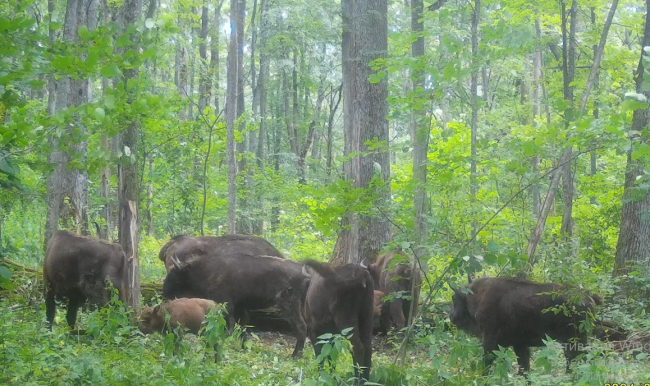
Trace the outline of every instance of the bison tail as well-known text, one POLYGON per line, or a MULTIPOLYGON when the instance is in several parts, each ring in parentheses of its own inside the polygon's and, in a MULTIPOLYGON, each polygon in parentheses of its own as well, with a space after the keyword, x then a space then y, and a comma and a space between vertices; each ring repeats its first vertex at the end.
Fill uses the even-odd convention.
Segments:
POLYGON ((303 264, 310 267, 320 275, 327 280, 328 279, 336 279, 336 274, 328 264, 319 262, 311 259, 307 259, 303 261, 303 264))

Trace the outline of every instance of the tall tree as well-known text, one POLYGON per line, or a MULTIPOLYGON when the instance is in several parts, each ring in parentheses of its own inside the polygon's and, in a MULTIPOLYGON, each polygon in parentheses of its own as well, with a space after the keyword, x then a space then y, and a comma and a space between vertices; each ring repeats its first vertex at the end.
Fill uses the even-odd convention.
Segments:
MULTIPOLYGON (((87 216, 88 198, 88 177, 85 169, 87 154, 87 142, 83 138, 87 130, 77 112, 72 117, 72 124, 61 131, 65 136, 69 151, 64 153, 60 148, 60 139, 55 135, 50 140, 51 152, 48 159, 54 170, 48 177, 48 213, 46 222, 45 243, 57 229, 62 207, 64 203, 64 197, 68 197, 64 218, 69 216, 73 218, 77 233, 88 234, 88 220, 87 216)), ((92 97, 88 75, 73 78, 69 76, 61 77, 54 88, 54 79, 50 79, 50 92, 48 105, 52 114, 61 111, 90 102, 92 97)), ((91 31, 96 28, 98 15, 99 4, 97 0, 68 0, 66 6, 63 35, 62 39, 72 45, 79 42, 79 27, 83 25, 91 31)), ((53 29, 50 33, 50 42, 54 43, 53 29)), ((51 3, 49 7, 52 13, 55 7, 51 3)), ((86 60, 81 54, 80 61, 86 60)))
MULTIPOLYGON (((565 1, 561 1, 562 13, 562 40, 563 44, 562 55, 563 85, 563 93, 567 106, 564 111, 564 117, 565 129, 569 129, 574 119, 574 87, 576 51, 576 41, 578 5, 576 0, 572 0, 571 8, 567 13, 565 1)), ((561 166, 562 174, 563 212, 560 234, 567 240, 573 235, 573 221, 572 217, 573 205, 573 193, 574 187, 572 167, 572 162, 567 162, 561 166)), ((573 149, 571 144, 564 151, 564 155, 566 159, 571 160, 573 149)))
MULTIPOLYGON (((471 25, 471 61, 470 100, 471 107, 470 138, 470 192, 473 202, 476 203, 476 198, 478 188, 477 183, 477 137, 478 115, 479 106, 478 105, 478 83, 479 61, 478 43, 479 41, 479 30, 478 30, 481 8, 481 4, 480 0, 474 0, 474 4, 471 25)), ((478 225, 476 219, 472 219, 472 239, 475 240, 478 225)), ((487 96, 487 86, 482 91, 484 96, 487 96)))
MULTIPOLYGON (((429 124, 426 117, 425 103, 419 103, 413 110, 411 120, 411 139, 413 146, 413 178, 415 183, 414 202, 414 212, 418 258, 422 256, 422 245, 426 239, 428 233, 425 218, 427 198, 426 184, 427 180, 427 157, 429 141, 429 124)), ((425 49, 423 17, 424 8, 422 0, 411 0, 411 30, 415 38, 411 46, 412 55, 415 60, 415 68, 411 70, 413 93, 418 99, 422 100, 426 97, 424 79, 424 71, 425 49)))
MULTIPOLYGON (((138 246, 139 239, 138 222, 138 147, 139 125, 137 115, 133 112, 126 120, 128 125, 122 136, 122 158, 118 168, 119 228, 119 240, 127 259, 124 274, 123 284, 125 292, 123 296, 125 304, 134 310, 134 315, 140 315, 140 280, 138 246)), ((125 50, 139 51, 139 42, 137 30, 127 28, 141 21, 142 9, 142 0, 125 0, 120 11, 123 33, 130 33, 129 45, 125 50)), ((127 96, 127 103, 134 107, 137 96, 139 79, 139 66, 132 66, 123 70, 123 77, 124 91, 127 96)))
POLYGON ((228 233, 236 233, 236 216, 237 194, 236 178, 237 174, 237 164, 235 156, 235 142, 234 137, 237 114, 238 97, 237 96, 239 75, 238 77, 238 49, 237 45, 238 41, 237 35, 238 31, 238 4, 240 0, 231 0, 230 5, 230 37, 227 61, 226 119, 227 131, 227 152, 228 174, 228 233))
MULTIPOLYGON (((650 222, 647 217, 647 213, 650 212, 650 191, 645 187, 636 185, 641 181, 646 182, 648 178, 643 173, 647 160, 643 158, 634 159, 632 155, 634 149, 629 149, 627 159, 620 227, 616 249, 614 275, 626 274, 631 267, 631 263, 650 263, 650 222)), ((646 101, 650 100, 650 90, 643 85, 647 70, 646 66, 648 54, 645 50, 650 44, 650 0, 645 0, 646 12, 643 36, 640 53, 640 57, 635 74, 636 92, 643 95, 646 101)), ((633 143, 633 148, 650 145, 650 133, 648 128, 650 124, 650 107, 634 110, 630 139, 633 143)))
POLYGON ((388 213, 387 203, 391 193, 389 183, 390 171, 388 144, 387 99, 387 79, 377 74, 370 65, 373 60, 387 56, 387 0, 342 0, 343 29, 342 42, 345 143, 345 154, 351 158, 344 165, 345 178, 352 187, 366 190, 366 194, 373 198, 374 210, 367 210, 349 213, 346 219, 348 228, 341 232, 336 244, 333 259, 336 264, 347 262, 356 263, 376 255, 390 238, 389 220, 385 217, 388 213), (368 81, 373 74, 373 82, 368 81))

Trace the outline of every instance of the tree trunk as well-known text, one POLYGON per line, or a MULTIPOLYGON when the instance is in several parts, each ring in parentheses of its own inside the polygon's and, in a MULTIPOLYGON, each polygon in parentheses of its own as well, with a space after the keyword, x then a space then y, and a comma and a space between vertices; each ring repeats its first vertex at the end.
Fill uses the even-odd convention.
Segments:
MULTIPOLYGON (((45 243, 57 229, 64 197, 68 197, 70 206, 65 212, 64 219, 69 216, 73 217, 77 233, 85 235, 89 234, 87 213, 88 203, 88 181, 87 172, 84 167, 87 162, 87 142, 83 138, 87 130, 76 114, 73 118, 73 129, 65 129, 64 134, 69 145, 69 153, 65 154, 59 150, 60 138, 54 136, 49 140, 52 150, 48 158, 54 169, 48 178, 48 213, 46 221, 45 243)), ((56 86, 52 78, 50 84, 50 91, 56 90, 56 95, 50 94, 48 104, 51 113, 61 111, 74 106, 78 106, 90 102, 92 98, 89 78, 73 79, 69 77, 62 77, 56 86)), ((75 44, 78 40, 78 29, 80 25, 86 25, 91 32, 96 28, 98 15, 99 4, 97 0, 67 0, 63 36, 63 40, 75 44)), ((50 43, 54 41, 53 31, 50 29, 50 43)), ((53 4, 48 4, 50 11, 50 18, 54 8, 53 4)), ((85 54, 81 53, 79 58, 80 62, 85 60, 85 54)))
MULTIPOLYGON (((414 109, 411 118, 411 140, 413 144, 413 178, 415 183, 414 200, 414 208, 415 230, 417 245, 416 249, 417 257, 421 258, 426 251, 423 247, 428 235, 428 228, 425 219, 427 208, 427 157, 429 141, 429 124, 426 118, 426 110, 414 109)), ((425 42, 422 34, 424 30, 423 19, 423 0, 411 0, 411 32, 418 37, 411 45, 412 55, 418 66, 418 70, 412 70, 413 94, 422 101, 426 96, 424 89, 424 72, 421 68, 420 63, 424 58, 425 48, 425 42)))
POLYGON ((260 0, 260 14, 259 18, 260 34, 260 52, 259 56, 260 64, 259 75, 256 87, 256 93, 259 97, 259 129, 256 155, 258 168, 263 172, 265 163, 265 152, 264 152, 266 133, 267 129, 266 124, 267 97, 266 80, 268 76, 269 66, 269 56, 267 52, 268 27, 267 19, 266 0, 260 0))
MULTIPOLYGON (((470 194, 472 198, 472 206, 476 205, 477 185, 477 151, 476 147, 477 137, 478 115, 478 74, 479 68, 478 59, 478 42, 479 38, 478 33, 478 28, 480 16, 481 5, 480 0, 474 0, 474 3, 471 26, 471 43, 472 57, 471 64, 472 68, 471 72, 470 89, 471 118, 470 127, 471 132, 470 139, 470 194)), ((476 241, 476 234, 478 226, 476 219, 472 219, 472 232, 471 239, 476 241)), ((483 90, 484 96, 487 90, 483 90)), ((474 241, 471 245, 475 245, 474 241)))
POLYGON ((333 130, 334 118, 342 97, 342 86, 339 86, 336 90, 332 89, 330 93, 329 107, 329 111, 327 129, 326 164, 326 169, 327 181, 329 184, 330 181, 332 165, 332 148, 333 138, 332 134, 333 130))
MULTIPOLYGON (((563 89, 564 99, 569 103, 564 113, 565 127, 567 131, 574 120, 574 86, 572 85, 575 75, 576 39, 577 17, 577 1, 573 0, 569 14, 567 16, 565 2, 562 0, 562 32, 563 48, 562 52, 563 64, 563 89), (567 43, 567 17, 570 17, 570 29, 567 43)), ((573 229, 572 213, 573 201, 573 181, 572 162, 567 162, 562 167, 563 214, 560 233, 566 242, 572 237, 573 229)), ((565 159, 572 159, 572 145, 564 150, 565 159)))
MULTIPOLYGON (((244 30, 246 7, 246 0, 238 0, 237 5, 236 24, 237 32, 236 36, 237 42, 237 103, 236 108, 237 112, 236 117, 238 119, 244 114, 245 110, 244 78, 243 63, 244 35, 244 30)), ((236 150, 239 158, 237 162, 237 168, 238 172, 244 171, 246 159, 244 155, 247 150, 247 146, 246 135, 244 134, 243 140, 236 143, 236 150)), ((245 120, 241 119, 238 123, 236 129, 241 133, 245 133, 246 127, 245 120)))
MULTIPOLYGON (((140 315, 140 279, 138 249, 138 164, 138 140, 139 122, 134 115, 123 134, 122 143, 123 156, 118 170, 119 182, 118 194, 120 207, 119 226, 119 240, 127 259, 125 267, 123 284, 124 288, 123 299, 126 305, 134 310, 134 318, 140 315)), ((124 0, 123 7, 124 29, 135 24, 140 20, 142 12, 142 0, 124 0)), ((139 74, 138 67, 124 69, 124 90, 127 95, 127 101, 130 105, 137 99, 138 88, 134 87, 130 91, 128 86, 129 82, 138 82, 139 74)), ((130 47, 125 48, 138 50, 138 34, 134 33, 131 37, 130 47)))
POLYGON ((345 127, 345 146, 346 156, 353 156, 345 165, 345 176, 353 188, 375 190, 370 194, 376 194, 375 210, 360 212, 351 211, 347 216, 348 228, 339 235, 333 257, 334 264, 356 263, 376 255, 390 238, 390 226, 387 218, 390 193, 389 177, 390 173, 387 114, 388 110, 387 95, 387 78, 375 83, 368 82, 369 76, 376 73, 368 64, 375 59, 385 57, 387 53, 387 0, 342 0, 343 26, 343 80, 345 127), (367 141, 378 141, 378 146, 372 152, 368 152, 367 141), (373 187, 369 184, 374 178, 373 187))
MULTIPOLYGON (((633 146, 628 152, 620 227, 616 250, 614 270, 614 276, 623 275, 636 268, 634 264, 644 263, 646 270, 650 261, 650 222, 647 218, 647 214, 650 210, 650 193, 647 189, 636 186, 637 180, 644 175, 643 169, 648 161, 642 157, 636 160, 632 158, 632 152, 637 145, 650 145, 650 140, 647 128, 650 123, 650 108, 634 110, 631 133, 641 133, 632 135, 633 146)), ((636 72, 636 92, 645 96, 647 101, 650 97, 650 91, 644 90, 642 86, 647 69, 645 69, 643 59, 645 47, 650 46, 650 0, 646 0, 646 13, 643 38, 640 53, 640 58, 636 72)))
POLYGON ((213 27, 211 31, 211 61, 210 59, 211 72, 210 81, 214 80, 214 105, 216 114, 220 113, 220 104, 219 100, 220 96, 220 72, 219 57, 220 25, 220 13, 224 0, 219 0, 218 4, 215 8, 213 27))
MULTIPOLYGON (((539 128, 539 121, 541 118, 541 109, 542 65, 542 55, 541 48, 538 43, 533 54, 533 88, 532 92, 533 116, 533 127, 539 128)), ((539 218, 541 210, 540 186, 539 181, 535 181, 531 187, 531 192, 534 217, 539 218)), ((534 178, 537 179, 540 160, 540 156, 536 155, 531 158, 531 166, 534 178)), ((539 19, 535 18, 535 24, 536 38, 539 43, 541 40, 541 25, 539 19)))
POLYGON ((198 114, 201 115, 203 114, 210 98, 210 85, 211 81, 210 77, 210 71, 208 70, 207 53, 207 46, 209 18, 207 0, 204 0, 204 3, 202 7, 201 18, 201 27, 199 41, 199 89, 198 114))
MULTIPOLYGON (((54 134, 48 138, 48 143, 51 149, 48 155, 48 163, 52 166, 52 170, 48 176, 46 184, 47 188, 47 210, 44 240, 44 249, 52 235, 57 231, 63 197, 63 178, 65 169, 66 161, 64 153, 59 149, 60 139, 58 135, 54 134)), ((61 108, 67 108, 67 97, 64 97, 68 92, 63 90, 68 87, 69 77, 62 77, 57 84, 53 75, 50 75, 48 81, 48 114, 52 116, 61 108), (59 101, 56 96, 61 96, 59 101)), ((49 39, 50 47, 54 47, 55 33, 53 25, 53 15, 55 7, 54 0, 48 0, 49 25, 49 39)), ((71 40, 74 32, 69 26, 72 22, 71 17, 73 17, 71 10, 66 10, 66 16, 64 24, 63 39, 71 40)), ((74 5, 74 1, 67 3, 70 7, 74 5)))
POLYGON ((235 143, 234 139, 235 123, 237 116, 237 106, 238 102, 237 98, 238 78, 238 50, 237 45, 238 41, 237 36, 238 29, 237 25, 238 21, 238 4, 239 0, 231 0, 230 5, 230 16, 231 32, 228 52, 227 65, 227 89, 226 112, 227 134, 228 185, 228 233, 236 233, 236 214, 237 192, 236 180, 237 170, 237 164, 235 156, 235 143))
MULTIPOLYGON (((153 180, 154 176, 153 163, 153 157, 150 157, 148 164, 148 172, 147 195, 147 205, 146 209, 147 229, 147 236, 152 237, 154 236, 154 232, 153 207, 153 180)), ((146 162, 145 160, 142 161, 146 162)))

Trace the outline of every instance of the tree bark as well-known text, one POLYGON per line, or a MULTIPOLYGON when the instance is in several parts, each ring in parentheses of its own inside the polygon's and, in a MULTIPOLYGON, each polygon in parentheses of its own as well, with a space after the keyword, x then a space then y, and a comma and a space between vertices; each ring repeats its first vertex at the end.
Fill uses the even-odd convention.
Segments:
MULTIPOLYGON (((538 43, 533 54, 533 88, 532 92, 533 116, 533 127, 537 130, 539 127, 539 121, 541 118, 541 98, 542 76, 542 53, 541 48, 538 43)), ((533 211, 535 218, 539 219, 541 211, 541 205, 540 186, 538 181, 535 181, 531 188, 533 211)), ((536 155, 531 158, 531 167, 533 174, 533 178, 537 179, 540 160, 540 156, 536 155)), ((541 25, 539 19, 535 18, 535 24, 536 38, 539 43, 541 40, 541 25)))
MULTIPOLYGON (((413 178, 415 183, 414 200, 414 208, 415 230, 417 246, 415 250, 418 258, 422 257, 425 251, 423 247, 428 235, 428 228, 425 220, 427 197, 427 159, 430 131, 425 109, 413 109, 411 120, 411 138, 413 145, 412 159, 413 163, 413 178)), ((419 70, 412 70, 413 93, 418 99, 422 100, 426 97, 424 81, 424 67, 419 64, 424 58, 425 48, 425 43, 423 35, 424 27, 422 20, 424 9, 422 0, 411 0, 411 32, 418 37, 411 45, 412 55, 418 65, 419 70)))
POLYGON ((332 166, 332 155, 333 133, 334 118, 338 109, 341 100, 342 94, 342 86, 338 86, 336 90, 332 89, 330 93, 329 106, 329 111, 327 128, 326 163, 326 172, 328 184, 330 182, 332 166))
POLYGON ((220 67, 219 63, 220 57, 219 53, 220 47, 219 48, 220 34, 220 24, 221 10, 224 0, 219 0, 218 4, 215 8, 214 15, 213 27, 211 31, 211 57, 210 64, 211 70, 210 81, 214 80, 214 103, 215 111, 218 115, 220 111, 220 67))
POLYGON ((199 41, 199 89, 198 114, 201 115, 203 114, 210 98, 210 85, 211 81, 209 68, 207 60, 207 46, 209 18, 208 7, 207 0, 204 0, 201 13, 201 27, 199 41))
POLYGON ((267 106, 267 93, 266 82, 269 70, 269 56, 267 50, 268 31, 267 10, 267 5, 266 0, 260 0, 260 6, 259 25, 260 29, 259 60, 260 62, 259 75, 256 86, 257 94, 259 98, 259 129, 256 156, 258 168, 263 172, 265 165, 265 147, 267 132, 266 122, 267 106))
MULTIPOLYGON (((246 124, 245 120, 239 118, 244 115, 245 109, 244 79, 243 62, 244 36, 244 30, 246 7, 246 0, 237 0, 237 7, 236 22, 237 34, 236 33, 237 44, 237 103, 236 107, 237 111, 236 117, 239 121, 236 128, 239 132, 244 133, 246 129, 246 124)), ((245 168, 246 157, 244 155, 247 150, 247 135, 244 134, 242 141, 236 142, 236 150, 238 155, 237 168, 238 172, 243 172, 245 168)))
MULTIPOLYGON (((123 157, 118 169, 119 183, 118 195, 120 208, 119 225, 119 239, 127 260, 125 265, 123 285, 124 285, 123 298, 126 305, 134 310, 134 318, 140 314, 140 279, 138 249, 138 163, 138 141, 139 123, 136 115, 131 117, 122 139, 122 145, 123 157)), ((142 0, 125 0, 122 6, 125 30, 127 26, 136 24, 140 20, 142 13, 142 0)), ((127 95, 127 103, 132 104, 137 98, 138 87, 133 87, 130 91, 128 85, 132 82, 138 82, 139 74, 138 67, 123 69, 124 91, 127 95)), ((134 33, 131 37, 130 47, 125 48, 139 50, 138 34, 134 33)))
MULTIPOLYGON (((479 42, 478 29, 481 6, 480 0, 474 0, 474 3, 471 26, 471 52, 472 50, 470 89, 471 118, 470 127, 471 132, 470 139, 470 194, 472 198, 472 206, 476 205, 477 185, 477 150, 476 146, 477 138, 478 114, 478 76, 479 66, 478 61, 479 57, 478 48, 478 40, 479 42)), ((471 239, 475 240, 478 226, 477 222, 474 218, 472 221, 472 232, 471 239)), ((488 90, 483 90, 484 95, 488 90)))
POLYGON ((377 73, 368 64, 375 59, 385 57, 387 53, 387 0, 342 0, 343 26, 343 80, 345 127, 345 153, 352 158, 344 165, 345 176, 353 188, 369 189, 376 198, 374 202, 375 210, 359 212, 350 211, 346 219, 350 227, 339 235, 333 256, 333 264, 356 263, 375 256, 390 238, 390 228, 388 218, 388 201, 390 197, 390 169, 388 144, 387 99, 388 91, 386 77, 375 83, 368 82, 370 75, 377 73), (368 142, 376 143, 372 150, 368 150, 368 142))
MULTIPOLYGON (((650 210, 650 192, 645 188, 641 188, 636 185, 639 178, 644 175, 643 171, 647 161, 643 159, 633 159, 632 155, 633 149, 628 150, 620 228, 615 255, 614 276, 623 275, 629 273, 631 269, 636 269, 635 264, 644 263, 646 270, 650 261, 650 222, 647 218, 647 214, 650 210)), ((650 0, 646 0, 646 13, 643 38, 641 46, 639 63, 635 73, 636 89, 637 93, 645 95, 646 100, 650 99, 650 91, 644 90, 642 86, 646 70, 643 62, 644 48, 650 45, 650 0)), ((647 129, 650 124, 650 108, 634 110, 631 132, 640 134, 632 134, 633 145, 650 144, 650 137, 647 129)))
MULTIPOLYGON (((574 120, 574 88, 573 84, 575 77, 576 39, 577 19, 577 1, 573 0, 568 16, 565 3, 562 0, 562 32, 563 48, 562 52, 563 64, 563 90, 564 98, 569 104, 564 113, 565 127, 567 131, 574 120), (570 23, 567 43, 567 18, 570 17, 570 23)), ((567 162, 562 167, 563 213, 560 233, 566 242, 572 237, 573 229, 572 213, 573 203, 573 181, 572 162, 567 162)), ((572 146, 568 146, 564 151, 565 158, 572 159, 572 146)))
POLYGON ((234 139, 235 123, 237 116, 237 106, 238 102, 237 98, 238 80, 238 50, 237 46, 238 40, 237 36, 238 30, 238 4, 239 0, 230 0, 230 16, 231 32, 228 52, 227 67, 227 89, 226 112, 227 134, 228 185, 228 233, 236 233, 236 215, 237 193, 236 179, 237 171, 237 164, 235 156, 235 143, 234 139))
POLYGON ((601 35, 598 46, 594 51, 594 58, 588 79, 583 92, 580 108, 580 115, 584 114, 589 97, 590 92, 597 78, 599 72, 599 68, 607 39, 608 33, 616 11, 618 3, 618 0, 613 0, 606 20, 601 35))

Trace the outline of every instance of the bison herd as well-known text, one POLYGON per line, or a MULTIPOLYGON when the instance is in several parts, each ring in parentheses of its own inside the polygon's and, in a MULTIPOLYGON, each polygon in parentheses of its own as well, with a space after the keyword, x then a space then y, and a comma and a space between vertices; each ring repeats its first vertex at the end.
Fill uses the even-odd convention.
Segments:
MULTIPOLYGON (((408 258, 397 252, 389 252, 360 263, 335 266, 311 260, 297 262, 287 259, 271 244, 259 237, 239 235, 226 235, 218 237, 176 236, 163 246, 158 256, 167 269, 162 292, 165 302, 154 307, 145 307, 139 319, 139 328, 143 333, 164 332, 178 326, 198 334, 207 313, 218 303, 225 303, 227 325, 232 329, 237 322, 247 326, 249 311, 276 306, 297 337, 292 356, 301 355, 307 336, 313 345, 316 356, 320 353, 319 336, 352 328, 350 339, 356 377, 368 380, 371 366, 373 330, 385 335, 391 328, 402 329, 416 312, 422 278, 418 269, 413 271, 408 258)), ((529 370, 530 347, 542 345, 546 335, 564 344, 567 364, 579 353, 580 343, 586 343, 585 323, 593 320, 593 307, 602 301, 597 295, 578 291, 571 287, 513 278, 478 278, 463 289, 453 287, 453 302, 450 320, 455 326, 481 338, 487 370, 493 359, 493 352, 500 346, 514 348, 522 372, 529 370)), ((43 269, 47 321, 51 330, 55 314, 55 297, 68 299, 67 322, 74 329, 78 308, 87 301, 96 305, 105 305, 110 297, 107 283, 120 290, 126 257, 119 245, 76 235, 66 231, 59 231, 48 241, 43 269)), ((607 322, 594 325, 602 336, 607 322)))

